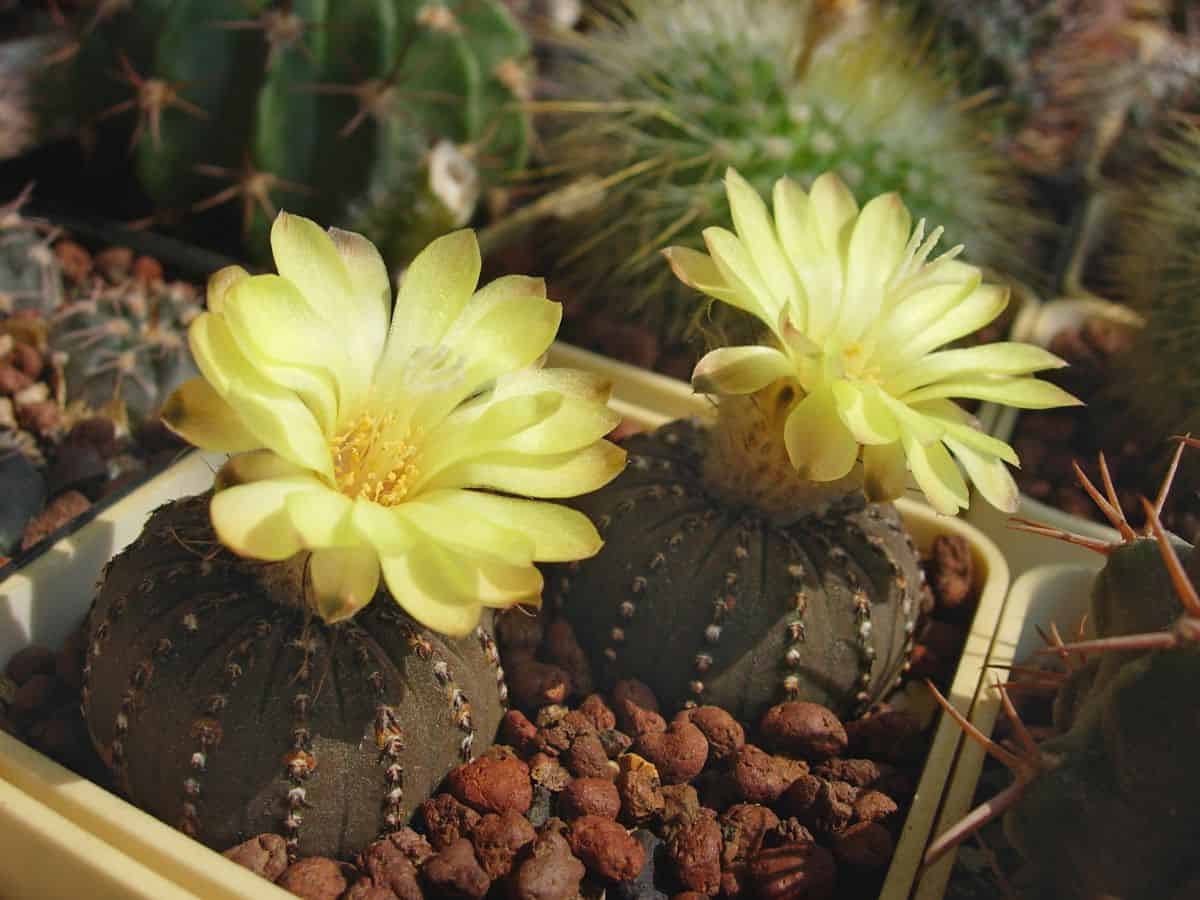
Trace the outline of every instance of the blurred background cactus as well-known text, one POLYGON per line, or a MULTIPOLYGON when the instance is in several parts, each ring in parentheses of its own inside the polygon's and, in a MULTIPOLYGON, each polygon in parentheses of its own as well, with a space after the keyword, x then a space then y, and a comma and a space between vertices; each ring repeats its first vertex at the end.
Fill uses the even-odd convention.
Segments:
POLYGON ((978 88, 992 91, 1002 98, 1005 117, 1002 132, 1016 162, 1030 172, 1056 179, 1093 178, 1103 167, 1126 164, 1139 153, 1139 133, 1161 118, 1164 112, 1196 99, 1200 64, 1200 36, 1195 5, 1179 0, 959 0, 901 0, 915 11, 919 21, 933 36, 933 57, 978 88))
MULTIPOLYGON (((249 255, 262 258, 273 213, 279 206, 368 234, 397 267, 430 238, 470 220, 481 194, 524 163, 529 140, 528 122, 520 103, 529 81, 529 41, 501 0, 361 0, 270 2, 259 0, 178 0, 174 2, 95 2, 55 19, 59 49, 44 55, 18 87, 30 96, 35 133, 67 109, 90 145, 127 148, 150 206, 143 225, 188 224, 211 245, 240 232, 249 255)), ((113 173, 96 169, 93 179, 110 178, 113 173)))
POLYGON ((1200 282, 1200 128, 1188 124, 1160 144, 1157 159, 1126 192, 1115 220, 1119 233, 1113 252, 1106 255, 1111 298, 1126 304, 1142 316, 1146 324, 1135 333, 1129 349, 1117 359, 1117 372, 1111 383, 1111 406, 1164 438, 1176 431, 1200 434, 1200 282))
POLYGON ((1010 163, 987 142, 984 112, 935 71, 904 14, 878 12, 870 4, 763 0, 702 0, 651 3, 638 0, 609 11, 569 45, 575 56, 550 74, 554 97, 542 103, 545 171, 552 176, 562 208, 548 207, 549 263, 563 287, 595 309, 642 318, 669 347, 709 327, 736 341, 749 337, 750 322, 735 310, 703 310, 671 274, 657 252, 683 235, 697 248, 704 228, 729 217, 721 177, 729 165, 737 168, 761 192, 786 173, 807 185, 820 171, 837 171, 861 200, 893 189, 901 192, 914 215, 944 224, 949 245, 965 239, 969 259, 1011 271, 1027 260, 1037 223, 1010 163))

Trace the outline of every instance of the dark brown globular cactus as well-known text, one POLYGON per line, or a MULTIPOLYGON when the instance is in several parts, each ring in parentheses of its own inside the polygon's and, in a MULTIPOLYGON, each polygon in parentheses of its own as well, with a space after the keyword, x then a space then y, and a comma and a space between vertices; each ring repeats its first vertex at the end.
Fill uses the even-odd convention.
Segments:
POLYGON ((421 627, 384 593, 352 620, 331 627, 307 612, 271 600, 255 573, 263 565, 237 558, 217 542, 209 522, 209 494, 177 501, 155 512, 141 538, 111 562, 90 617, 83 699, 90 735, 119 786, 137 805, 210 846, 222 850, 264 831, 284 834, 291 854, 348 857, 382 834, 399 829, 453 766, 491 745, 507 695, 489 618, 469 637, 451 640, 421 627))
POLYGON ((674 710, 688 701, 721 706, 742 719, 755 720, 767 707, 784 699, 806 699, 828 706, 844 717, 861 711, 896 685, 911 648, 923 576, 916 551, 893 505, 867 503, 859 490, 825 510, 789 524, 778 524, 751 506, 719 500, 705 485, 702 470, 709 430, 693 422, 679 421, 627 440, 627 470, 605 488, 571 501, 595 521, 606 542, 600 554, 585 564, 561 566, 547 581, 547 597, 560 604, 584 647, 610 678, 637 678, 651 685, 662 703, 674 710))

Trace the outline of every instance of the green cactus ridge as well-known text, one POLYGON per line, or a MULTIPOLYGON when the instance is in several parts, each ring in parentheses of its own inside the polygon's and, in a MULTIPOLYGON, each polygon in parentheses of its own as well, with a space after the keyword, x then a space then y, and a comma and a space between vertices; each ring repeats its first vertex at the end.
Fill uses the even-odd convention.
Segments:
MULTIPOLYGON (((463 224, 474 211, 451 202, 426 204, 428 211, 399 216, 390 210, 429 188, 414 181, 428 172, 427 156, 440 140, 465 148, 483 180, 491 184, 524 163, 530 134, 517 92, 529 51, 528 40, 499 0, 298 0, 284 4, 230 0, 153 0, 113 14, 88 33, 67 65, 81 122, 121 121, 130 127, 139 180, 160 210, 179 215, 241 199, 248 247, 265 258, 273 211, 282 206, 323 222, 361 228, 379 245, 420 246, 449 227, 463 224), (418 232, 395 238, 389 227, 418 232)), ((52 66, 53 81, 60 82, 65 73, 52 66)))
MULTIPOLYGON (((899 191, 915 216, 945 227, 948 243, 965 242, 969 260, 1018 269, 1019 247, 1036 225, 1008 163, 981 138, 980 121, 924 59, 899 17, 882 18, 863 33, 821 33, 812 3, 775 0, 678 0, 664 3, 633 3, 634 13, 601 23, 577 43, 578 60, 558 73, 562 100, 548 104, 547 166, 567 183, 591 174, 605 184, 589 210, 578 211, 555 224, 560 275, 595 302, 627 305, 675 343, 701 316, 695 294, 676 282, 657 251, 676 243, 699 248, 702 229, 729 219, 722 175, 732 165, 765 195, 780 176, 789 175, 806 185, 825 170, 837 171, 862 202, 882 192, 899 191)), ((713 308, 707 312, 713 326, 742 337, 750 324, 735 311, 713 308)))

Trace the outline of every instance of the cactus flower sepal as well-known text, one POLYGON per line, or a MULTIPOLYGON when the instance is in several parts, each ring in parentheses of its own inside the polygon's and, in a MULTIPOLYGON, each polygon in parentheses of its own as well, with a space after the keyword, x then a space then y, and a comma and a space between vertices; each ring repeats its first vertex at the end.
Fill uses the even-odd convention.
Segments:
POLYGON ((218 475, 210 512, 218 539, 243 557, 282 562, 303 554, 307 602, 329 623, 348 618, 372 600, 382 576, 395 600, 422 624, 453 636, 468 633, 484 608, 541 602, 542 578, 534 563, 569 561, 597 553, 602 541, 585 515, 545 499, 574 496, 607 484, 623 467, 625 452, 603 438, 620 420, 606 405, 610 386, 602 379, 579 371, 539 368, 561 320, 561 305, 547 299, 542 280, 510 275, 476 290, 481 263, 475 234, 467 229, 437 239, 418 255, 403 277, 393 310, 387 270, 376 248, 361 235, 320 227, 306 219, 281 213, 271 229, 272 250, 279 274, 253 276, 234 266, 215 273, 208 285, 208 311, 191 324, 188 340, 203 377, 187 382, 167 401, 163 421, 201 448, 234 453, 218 475))
POLYGON ((968 505, 968 489, 955 457, 989 503, 1014 511, 1019 493, 1006 464, 1019 464, 1011 446, 979 431, 952 398, 971 398, 1034 410, 1080 403, 1075 397, 1030 373, 1065 365, 1060 358, 1037 346, 1008 342, 957 349, 938 349, 990 323, 1007 305, 1007 289, 983 282, 981 270, 958 260, 959 246, 927 262, 942 229, 925 236, 923 220, 913 229, 909 212, 896 194, 884 194, 859 208, 850 191, 834 173, 819 176, 808 193, 787 177, 774 184, 774 221, 756 190, 731 168, 726 185, 736 233, 715 226, 704 231, 708 255, 677 246, 664 251, 676 275, 693 288, 754 315, 770 330, 769 345, 716 348, 698 362, 692 384, 700 392, 731 396, 753 394, 781 380, 795 387, 795 401, 782 411, 782 435, 789 460, 801 478, 818 483, 844 479, 861 460, 864 486, 872 500, 892 499, 904 489, 906 467, 935 508, 949 515, 968 505))

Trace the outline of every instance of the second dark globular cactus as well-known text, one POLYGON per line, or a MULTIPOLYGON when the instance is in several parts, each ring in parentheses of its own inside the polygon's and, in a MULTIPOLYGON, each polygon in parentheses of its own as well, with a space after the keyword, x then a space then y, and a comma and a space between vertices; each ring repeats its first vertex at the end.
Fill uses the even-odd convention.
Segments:
POLYGON ((647 681, 667 708, 676 709, 688 702, 722 706, 740 719, 753 720, 775 701, 798 697, 825 705, 846 717, 865 708, 895 688, 911 649, 924 578, 913 543, 894 507, 867 503, 862 493, 850 494, 834 508, 783 525, 750 506, 724 503, 705 483, 702 467, 710 436, 701 424, 678 422, 628 440, 629 468, 609 488, 574 501, 596 522, 608 544, 597 563, 573 566, 548 582, 556 602, 562 603, 584 647, 605 672, 647 681))

